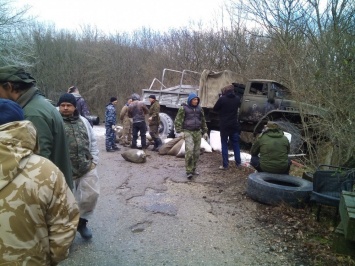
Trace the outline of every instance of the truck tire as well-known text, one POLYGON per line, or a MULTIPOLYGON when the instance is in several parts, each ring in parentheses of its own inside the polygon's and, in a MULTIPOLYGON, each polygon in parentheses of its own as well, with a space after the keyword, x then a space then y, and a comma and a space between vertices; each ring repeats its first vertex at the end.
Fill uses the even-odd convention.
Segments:
POLYGON ((289 133, 292 135, 291 139, 290 148, 290 152, 291 154, 295 154, 302 153, 302 149, 303 143, 301 133, 299 128, 295 125, 288 121, 284 120, 276 120, 272 122, 274 122, 284 131, 289 133))
POLYGON ((265 172, 259 172, 250 174, 247 181, 247 195, 254 200, 265 204, 272 205, 279 205, 282 203, 286 203, 290 205, 295 207, 299 206, 304 203, 309 201, 310 195, 313 189, 313 183, 298 177, 288 175, 267 173, 265 172))
POLYGON ((159 133, 160 137, 165 138, 170 138, 174 137, 174 122, 172 118, 167 114, 163 113, 159 113, 160 121, 159 129, 159 133))

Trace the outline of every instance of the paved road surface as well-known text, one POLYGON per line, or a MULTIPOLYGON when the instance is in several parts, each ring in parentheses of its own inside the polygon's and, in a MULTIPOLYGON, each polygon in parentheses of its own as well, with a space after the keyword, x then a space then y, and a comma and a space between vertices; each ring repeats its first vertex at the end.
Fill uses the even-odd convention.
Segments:
POLYGON ((93 239, 85 242, 78 234, 71 248, 69 258, 59 265, 214 265, 292 265, 291 261, 282 254, 271 252, 267 244, 268 235, 257 227, 254 220, 257 204, 250 200, 242 192, 231 190, 240 182, 234 173, 222 173, 217 170, 220 159, 220 154, 202 154, 199 169, 201 175, 192 182, 186 182, 183 159, 170 156, 161 156, 154 152, 148 151, 149 157, 145 164, 136 164, 125 161, 119 153, 123 152, 107 153, 104 147, 103 126, 94 126, 98 136, 100 152, 100 160, 98 171, 101 178, 101 193, 94 217, 87 225, 93 230, 93 239), (228 192, 229 198, 223 198, 221 192, 228 192))

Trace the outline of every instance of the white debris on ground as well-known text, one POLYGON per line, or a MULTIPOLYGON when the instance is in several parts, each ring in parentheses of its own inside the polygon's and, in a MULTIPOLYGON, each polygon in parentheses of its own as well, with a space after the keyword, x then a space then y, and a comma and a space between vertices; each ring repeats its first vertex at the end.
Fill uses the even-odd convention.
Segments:
POLYGON ((95 132, 96 137, 105 137, 106 130, 105 127, 98 126, 94 126, 93 128, 94 134, 95 132))
MULTIPOLYGON (((212 130, 210 134, 209 143, 209 145, 203 138, 201 145, 205 148, 206 152, 221 152, 220 133, 221 132, 212 130)), ((250 164, 251 155, 247 153, 241 151, 241 155, 242 165, 243 165, 249 168, 250 164)), ((94 126, 93 128, 94 132, 97 137, 105 137, 106 130, 104 126, 94 126)), ((233 151, 229 151, 229 159, 230 161, 234 161, 234 155, 233 151)), ((171 138, 168 138, 163 140, 164 143, 170 142, 171 138)), ((140 146, 140 140, 137 140, 137 146, 140 146)))

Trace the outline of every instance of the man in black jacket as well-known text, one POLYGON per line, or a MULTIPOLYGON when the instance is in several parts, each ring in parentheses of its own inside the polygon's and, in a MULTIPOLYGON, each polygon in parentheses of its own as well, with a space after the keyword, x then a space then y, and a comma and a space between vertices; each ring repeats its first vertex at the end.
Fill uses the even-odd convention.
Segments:
POLYGON ((219 113, 220 125, 220 132, 222 151, 222 155, 223 165, 218 168, 221 170, 227 170, 229 165, 228 156, 228 139, 232 143, 234 154, 235 163, 238 168, 241 166, 241 162, 239 142, 240 136, 240 127, 237 115, 238 113, 238 109, 240 106, 240 98, 235 94, 233 85, 229 85, 222 89, 222 95, 217 101, 213 109, 214 111, 219 113))

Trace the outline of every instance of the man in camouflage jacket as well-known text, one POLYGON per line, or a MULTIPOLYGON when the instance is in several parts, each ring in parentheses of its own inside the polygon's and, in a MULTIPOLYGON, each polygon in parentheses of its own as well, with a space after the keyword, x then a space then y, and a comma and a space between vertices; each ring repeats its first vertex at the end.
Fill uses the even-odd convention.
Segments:
POLYGON ((159 129, 160 119, 159 115, 160 109, 160 105, 158 101, 156 100, 156 96, 154 95, 150 95, 149 98, 151 105, 149 109, 149 116, 148 120, 149 126, 149 133, 152 138, 154 142, 154 146, 152 150, 154 151, 158 151, 158 149, 162 146, 162 142, 159 135, 159 129))
POLYGON ((128 115, 128 108, 133 99, 129 98, 126 103, 121 110, 120 115, 120 119, 123 126, 121 140, 121 144, 125 146, 129 146, 131 144, 132 138, 132 120, 128 115))
POLYGON ((45 158, 35 154, 37 147, 36 130, 31 121, 23 121, 23 115, 21 107, 12 101, 0 99, 0 190, 0 265, 56 265, 68 256, 69 248, 74 238, 79 218, 79 212, 77 204, 73 195, 66 183, 63 174, 52 162, 45 158))
POLYGON ((99 179, 96 168, 99 158, 99 152, 95 135, 92 128, 87 119, 79 115, 78 111, 76 109, 76 99, 72 94, 66 93, 60 97, 58 102, 59 110, 63 118, 65 130, 69 143, 70 159, 73 173, 74 187, 73 192, 78 204, 80 212, 80 218, 77 230, 85 240, 92 238, 92 233, 86 225, 88 221, 91 217, 96 206, 99 195, 99 179))
POLYGON ((111 97, 110 99, 110 103, 106 104, 105 119, 106 137, 106 141, 105 143, 107 152, 113 152, 117 150, 121 150, 117 147, 116 142, 116 136, 115 131, 113 127, 116 126, 116 109, 115 105, 117 104, 117 98, 115 97, 111 97))
POLYGON ((190 93, 188 97, 187 104, 182 105, 179 109, 174 123, 176 132, 181 134, 179 135, 185 139, 185 161, 186 175, 189 180, 195 175, 199 174, 196 170, 196 166, 200 155, 201 137, 201 132, 204 138, 208 138, 207 132, 208 130, 203 110, 199 104, 200 99, 195 93, 190 93))

